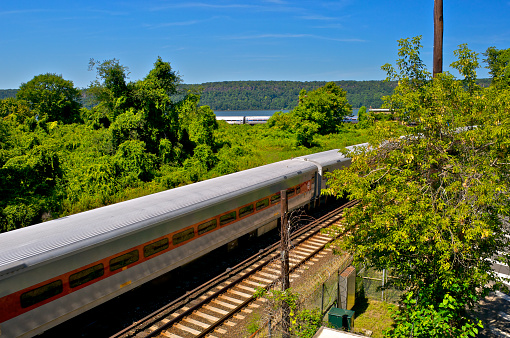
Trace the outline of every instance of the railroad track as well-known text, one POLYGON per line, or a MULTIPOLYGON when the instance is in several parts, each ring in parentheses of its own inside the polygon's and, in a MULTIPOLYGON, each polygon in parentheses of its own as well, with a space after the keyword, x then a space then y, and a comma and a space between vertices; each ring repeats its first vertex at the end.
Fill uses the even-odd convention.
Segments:
MULTIPOLYGON (((166 337, 171 338, 208 337, 212 338, 226 335, 229 328, 235 326, 237 322, 243 320, 247 312, 251 312, 251 308, 260 307, 264 300, 252 298, 259 287, 268 289, 280 282, 279 242, 269 248, 258 253, 211 281, 197 288, 111 337, 111 338, 138 337, 166 337)), ((356 205, 356 200, 345 204, 322 217, 294 232, 290 237, 292 248, 289 255, 289 259, 291 278, 297 277, 297 270, 304 264, 324 249, 325 245, 333 240, 331 236, 321 233, 320 230, 338 222, 344 209, 356 205)))

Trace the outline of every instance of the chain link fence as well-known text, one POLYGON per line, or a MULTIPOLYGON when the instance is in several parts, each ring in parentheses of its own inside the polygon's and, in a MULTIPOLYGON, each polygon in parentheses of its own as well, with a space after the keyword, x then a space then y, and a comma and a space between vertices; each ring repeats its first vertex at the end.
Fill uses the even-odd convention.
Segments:
POLYGON ((379 271, 372 269, 367 269, 363 267, 357 272, 356 285, 357 293, 361 296, 365 296, 366 298, 381 301, 397 304, 403 291, 391 287, 388 282, 395 277, 394 277, 387 273, 387 270, 379 271))

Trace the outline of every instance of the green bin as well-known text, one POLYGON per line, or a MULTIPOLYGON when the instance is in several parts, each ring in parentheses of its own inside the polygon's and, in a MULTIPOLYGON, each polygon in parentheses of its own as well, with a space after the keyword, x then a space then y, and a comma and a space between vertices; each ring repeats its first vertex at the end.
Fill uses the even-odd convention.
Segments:
POLYGON ((355 311, 343 309, 332 307, 328 313, 328 322, 335 328, 340 329, 344 329, 351 332, 351 329, 354 325, 354 319, 355 311))

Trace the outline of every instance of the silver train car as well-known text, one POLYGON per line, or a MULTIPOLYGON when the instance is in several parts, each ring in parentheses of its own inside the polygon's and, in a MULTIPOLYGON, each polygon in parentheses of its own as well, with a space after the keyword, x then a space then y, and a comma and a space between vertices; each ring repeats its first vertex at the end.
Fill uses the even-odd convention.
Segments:
POLYGON ((250 233, 260 235, 276 227, 280 214, 280 190, 287 190, 289 208, 293 209, 314 203, 327 183, 322 173, 349 165, 351 161, 336 150, 332 150, 263 166, 169 190, 0 234, 0 337, 32 337, 71 318, 189 262, 219 247, 234 242, 242 236, 250 233))
POLYGON ((262 124, 267 123, 267 122, 270 118, 270 116, 216 116, 216 120, 221 120, 226 122, 229 124, 250 124, 248 125, 262 124))

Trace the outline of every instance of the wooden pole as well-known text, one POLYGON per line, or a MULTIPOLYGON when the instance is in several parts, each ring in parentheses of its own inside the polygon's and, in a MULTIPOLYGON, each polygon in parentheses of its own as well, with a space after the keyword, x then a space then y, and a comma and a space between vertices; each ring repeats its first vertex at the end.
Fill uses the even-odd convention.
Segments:
POLYGON ((443 0, 434 0, 434 39, 433 62, 433 75, 435 78, 438 73, 442 73, 443 61, 443 0))
MULTIPOLYGON (((289 270, 289 245, 288 222, 288 202, 287 197, 286 190, 281 190, 280 194, 281 198, 281 265, 282 287, 282 291, 284 292, 290 287, 289 270)), ((290 308, 288 302, 282 301, 282 338, 290 338, 290 308)))

